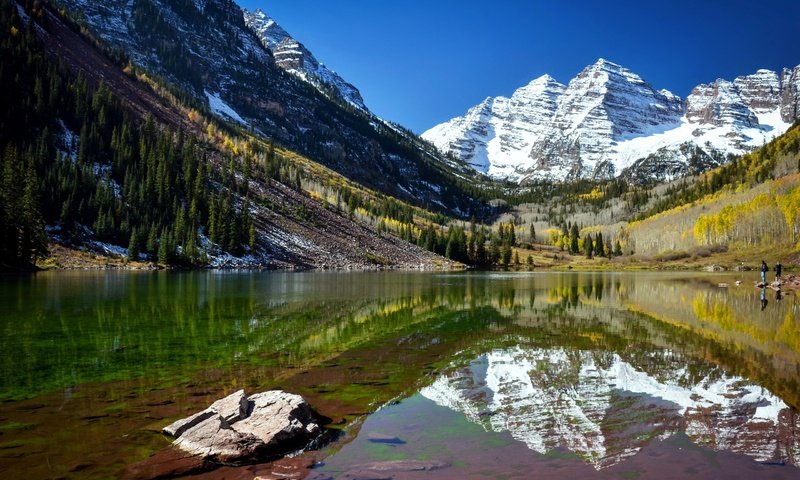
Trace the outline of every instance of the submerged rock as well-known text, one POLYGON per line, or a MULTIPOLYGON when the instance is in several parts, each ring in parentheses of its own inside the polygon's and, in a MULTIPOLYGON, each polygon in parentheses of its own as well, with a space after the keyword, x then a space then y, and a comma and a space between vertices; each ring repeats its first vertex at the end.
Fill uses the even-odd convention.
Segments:
POLYGON ((390 480, 396 478, 419 472, 430 472, 447 468, 451 465, 445 462, 433 460, 426 461, 406 459, 408 460, 398 460, 379 462, 374 462, 356 466, 352 469, 340 477, 345 480, 379 480, 386 479, 390 480))
POLYGON ((278 390, 259 393, 247 397, 242 389, 228 396, 215 402, 208 408, 189 417, 177 421, 163 429, 163 433, 175 437, 174 446, 189 454, 220 463, 244 463, 286 453, 306 445, 322 432, 316 420, 314 413, 302 397, 278 390))

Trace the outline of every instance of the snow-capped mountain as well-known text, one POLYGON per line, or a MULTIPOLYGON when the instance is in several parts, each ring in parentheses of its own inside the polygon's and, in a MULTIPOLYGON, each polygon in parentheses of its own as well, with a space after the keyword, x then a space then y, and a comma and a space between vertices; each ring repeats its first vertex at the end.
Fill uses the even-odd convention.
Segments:
POLYGON ((506 431, 533 450, 543 454, 555 448, 567 448, 600 469, 616 464, 635 454, 653 438, 666 438, 679 431, 684 431, 696 443, 710 448, 746 454, 759 461, 784 461, 792 463, 800 451, 797 445, 798 421, 784 402, 768 391, 743 379, 710 369, 703 379, 685 365, 685 361, 665 351, 648 360, 646 370, 612 353, 553 349, 527 349, 516 347, 505 350, 495 350, 480 356, 467 366, 440 377, 419 393, 440 405, 465 414, 467 418, 489 430, 500 432, 506 431))
POLYGON ((666 90, 657 90, 632 71, 601 58, 564 86, 545 75, 514 93, 510 99, 502 97, 488 98, 464 115, 434 127, 421 135, 445 152, 451 152, 480 171, 495 177, 521 181, 538 178, 561 180, 573 178, 606 178, 619 175, 632 167, 637 168, 646 159, 650 169, 653 158, 662 158, 671 168, 659 169, 661 180, 692 171, 686 152, 700 149, 708 167, 727 155, 744 153, 783 133, 797 119, 800 100, 800 66, 777 73, 765 69, 730 81, 720 80, 696 87, 685 101, 666 90))
POLYGON ((310 83, 326 94, 330 91, 359 109, 367 110, 359 90, 317 60, 311 52, 301 43, 295 39, 287 32, 273 19, 259 8, 253 12, 243 9, 245 24, 256 33, 262 44, 272 52, 276 65, 310 83))
POLYGON ((422 137, 431 141, 441 149, 452 152, 481 172, 497 176, 512 176, 517 166, 526 160, 534 139, 542 138, 557 107, 557 99, 563 94, 565 87, 548 75, 544 75, 518 90, 509 98, 502 97, 488 98, 478 105, 470 109, 465 116, 455 118, 426 132, 422 137))

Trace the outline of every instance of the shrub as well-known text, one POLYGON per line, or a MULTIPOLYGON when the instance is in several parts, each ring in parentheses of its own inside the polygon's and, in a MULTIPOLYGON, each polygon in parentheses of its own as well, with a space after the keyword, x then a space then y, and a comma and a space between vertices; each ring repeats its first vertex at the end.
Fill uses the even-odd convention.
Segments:
POLYGON ((661 262, 671 261, 678 260, 690 257, 690 255, 688 252, 684 251, 669 250, 658 254, 653 257, 653 260, 661 262))

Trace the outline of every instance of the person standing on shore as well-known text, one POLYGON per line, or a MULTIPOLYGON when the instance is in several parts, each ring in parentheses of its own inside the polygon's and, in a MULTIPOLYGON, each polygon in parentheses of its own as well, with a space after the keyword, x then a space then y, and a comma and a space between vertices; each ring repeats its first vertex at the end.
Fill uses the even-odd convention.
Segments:
POLYGON ((775 270, 776 276, 775 281, 780 281, 782 274, 782 269, 783 267, 779 260, 775 266, 775 270))
POLYGON ((766 284, 766 275, 769 269, 768 266, 764 260, 762 260, 761 268, 760 273, 761 271, 761 282, 762 284, 766 284))

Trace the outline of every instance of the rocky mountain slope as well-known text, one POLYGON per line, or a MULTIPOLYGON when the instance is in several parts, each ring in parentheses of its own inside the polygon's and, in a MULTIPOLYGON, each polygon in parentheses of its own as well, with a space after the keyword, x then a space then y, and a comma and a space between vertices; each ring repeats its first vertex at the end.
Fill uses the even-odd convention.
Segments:
POLYGON ((322 93, 330 92, 335 96, 359 109, 368 111, 358 89, 322 64, 314 56, 304 45, 295 39, 287 32, 273 19, 260 9, 250 12, 244 8, 244 18, 246 26, 255 32, 263 45, 272 52, 276 65, 320 89, 322 93))
MULTIPOLYGON (((445 160, 441 154, 411 133, 388 124, 366 112, 357 90, 318 63, 310 53, 275 25, 269 30, 266 14, 260 25, 270 31, 266 44, 277 40, 273 51, 268 50, 245 22, 245 13, 231 0, 107 0, 61 0, 63 4, 105 43, 125 52, 134 63, 178 86, 217 114, 272 139, 277 143, 307 156, 362 184, 426 207, 464 215, 477 204, 456 187, 452 179, 475 174, 470 168, 445 160), (329 85, 342 96, 327 93, 329 85)), ((257 13, 247 17, 255 21, 261 18, 257 13)))
POLYGON ((472 421, 494 431, 506 431, 533 450, 543 454, 557 448, 565 448, 579 455, 599 469, 614 465, 635 454, 651 439, 666 437, 683 430, 695 443, 713 448, 747 454, 759 461, 793 462, 799 452, 793 439, 798 426, 790 407, 768 391, 741 378, 710 371, 703 377, 669 353, 654 355, 646 361, 647 367, 634 365, 616 354, 558 349, 528 349, 516 348, 492 351, 477 358, 467 366, 441 377, 421 391, 422 395, 445 407, 462 412, 472 421))
POLYGON ((610 178, 624 173, 661 180, 715 166, 731 154, 744 153, 783 133, 797 119, 800 102, 800 66, 777 73, 765 69, 730 81, 721 80, 697 86, 685 100, 666 90, 657 90, 633 72, 619 65, 602 59, 586 68, 565 86, 546 75, 518 90, 509 98, 502 97, 488 98, 468 111, 466 115, 436 126, 421 135, 445 152, 451 152, 477 169, 494 177, 521 181, 540 178, 559 180, 579 178, 610 178))
MULTIPOLYGON (((46 145, 29 169, 27 183, 48 185, 54 176, 56 184, 79 178, 90 177, 67 189, 69 198, 95 197, 90 201, 81 200, 82 208, 75 208, 59 188, 43 191, 56 199, 59 214, 46 206, 53 200, 45 198, 37 220, 46 225, 50 239, 115 256, 141 258, 121 245, 133 245, 140 253, 163 247, 165 259, 190 250, 199 252, 203 265, 232 267, 373 269, 390 267, 411 268, 453 267, 453 263, 390 234, 378 232, 369 222, 311 196, 290 180, 277 180, 281 175, 267 173, 269 165, 254 165, 255 150, 267 148, 267 141, 221 129, 220 123, 208 120, 159 85, 118 65, 70 22, 44 4, 37 4, 35 14, 7 2, 9 15, 1 19, 26 35, 17 37, 23 44, 7 57, 17 76, 1 75, 8 94, 18 99, 40 98, 45 94, 34 92, 34 83, 19 76, 45 69, 42 65, 48 62, 58 65, 47 71, 46 83, 84 93, 49 97, 54 100, 76 96, 80 101, 68 101, 40 116, 18 117, 22 132, 38 132, 41 144, 46 145), (230 244, 245 252, 233 256, 230 249, 212 241, 212 228, 228 231, 235 239, 230 244), (243 248, 237 240, 241 217, 253 226, 251 245, 243 248), (91 119, 96 109, 106 114, 93 123, 91 138, 87 128, 76 127, 74 117, 91 119), (163 171, 158 175, 136 174, 145 163, 163 171), (157 218, 142 218, 137 206, 143 201, 157 218), (178 211, 178 220, 154 197, 162 197, 178 211), (163 159, 174 161, 176 149, 184 153, 185 164, 168 164, 163 159), (192 175, 196 197, 189 201, 186 178, 192 175), (152 233, 153 249, 144 245, 151 242, 133 233, 137 230, 152 233), (104 220, 109 207, 113 218, 123 218, 122 224, 104 220), (204 227, 204 216, 217 218, 215 226, 204 227), (160 194, 142 187, 159 183, 160 194), (238 158, 231 155, 238 145, 242 148, 238 158), (34 21, 30 30, 22 30, 29 19, 34 21), (211 213, 217 209, 233 219, 211 213), (154 141, 162 142, 159 148, 151 147, 154 141), (178 226, 192 224, 188 231, 178 226), (6 82, 18 77, 26 81, 6 82), (17 57, 28 58, 25 64, 17 57)), ((268 155, 282 157, 283 169, 292 168, 289 179, 301 169, 315 169, 315 181, 351 187, 359 196, 370 194, 337 174, 292 153, 278 148, 268 155)), ((1 139, 19 142, 24 147, 28 137, 6 128, 1 139)))

